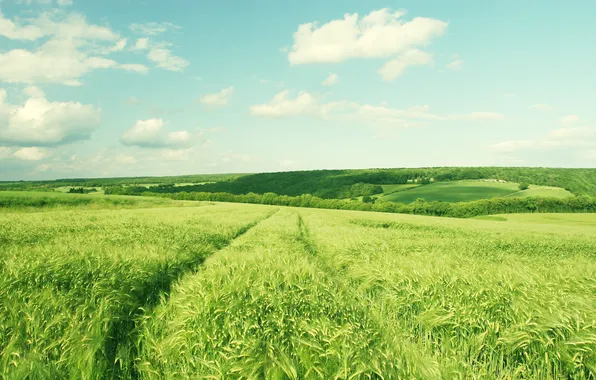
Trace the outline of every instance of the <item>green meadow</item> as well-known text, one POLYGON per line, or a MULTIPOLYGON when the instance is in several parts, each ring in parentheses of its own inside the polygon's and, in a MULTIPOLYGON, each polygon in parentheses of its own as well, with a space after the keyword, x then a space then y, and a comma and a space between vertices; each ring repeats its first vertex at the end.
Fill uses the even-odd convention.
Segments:
POLYGON ((421 198, 428 202, 434 201, 451 202, 464 202, 497 197, 547 197, 564 198, 574 196, 570 192, 562 188, 532 185, 526 190, 521 191, 518 187, 520 184, 508 182, 504 183, 479 180, 464 180, 460 181, 438 182, 418 186, 404 185, 405 187, 396 191, 389 187, 387 192, 394 190, 389 194, 380 196, 380 200, 403 203, 411 203, 421 198))
POLYGON ((444 218, 382 213, 207 202, 186 202, 133 196, 139 204, 113 203, 105 196, 56 193, 59 204, 50 207, 42 192, 35 196, 46 201, 16 200, 18 193, 4 193, 0 225, 0 379, 182 379, 186 378, 235 379, 316 379, 320 378, 451 379, 486 378, 509 379, 587 379, 596 377, 596 219, 592 214, 526 214, 492 215, 493 220, 444 218), (69 203, 59 197, 86 197, 97 201, 69 203))

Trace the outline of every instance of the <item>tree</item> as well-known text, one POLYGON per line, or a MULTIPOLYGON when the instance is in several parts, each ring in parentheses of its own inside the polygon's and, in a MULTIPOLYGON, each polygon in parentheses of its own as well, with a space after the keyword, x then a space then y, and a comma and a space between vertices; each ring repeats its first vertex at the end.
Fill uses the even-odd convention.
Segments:
POLYGON ((527 190, 529 188, 529 184, 525 182, 521 182, 523 183, 520 183, 518 188, 520 189, 518 190, 524 191, 522 190, 527 190))
POLYGON ((362 202, 367 203, 374 203, 374 199, 370 196, 368 195, 366 195, 362 197, 362 202))

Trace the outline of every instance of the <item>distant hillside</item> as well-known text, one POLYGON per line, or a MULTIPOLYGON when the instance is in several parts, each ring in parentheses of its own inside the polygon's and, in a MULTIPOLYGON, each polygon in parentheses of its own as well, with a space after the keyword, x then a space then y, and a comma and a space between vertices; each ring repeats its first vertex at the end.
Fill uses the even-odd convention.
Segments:
POLYGON ((264 173, 242 176, 235 179, 209 184, 189 186, 151 188, 152 192, 170 193, 183 192, 225 192, 234 194, 263 193, 271 192, 281 195, 295 196, 305 194, 311 194, 324 199, 352 197, 356 196, 380 194, 384 190, 378 185, 403 184, 414 181, 446 181, 472 179, 498 179, 513 182, 526 182, 533 185, 550 186, 564 188, 576 195, 589 195, 596 196, 596 169, 533 168, 491 167, 435 167, 430 168, 363 169, 359 170, 325 170, 264 173))
POLYGON ((181 184, 226 181, 234 180, 248 174, 242 174, 231 173, 227 174, 203 174, 175 176, 143 177, 125 177, 103 178, 76 178, 62 179, 43 181, 0 181, 0 190, 20 190, 44 188, 52 189, 65 186, 94 187, 117 186, 124 185, 128 186, 133 185, 138 185, 181 184))

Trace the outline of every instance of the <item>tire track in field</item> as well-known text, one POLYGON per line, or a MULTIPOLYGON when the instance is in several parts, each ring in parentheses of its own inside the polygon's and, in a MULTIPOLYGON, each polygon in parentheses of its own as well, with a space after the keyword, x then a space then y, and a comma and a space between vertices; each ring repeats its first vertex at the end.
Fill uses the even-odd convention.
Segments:
POLYGON ((138 321, 145 315, 150 314, 153 308, 163 299, 168 300, 172 286, 187 273, 196 273, 207 258, 224 249, 230 245, 236 240, 261 223, 275 215, 280 209, 278 208, 247 224, 234 233, 230 239, 216 246, 214 250, 208 254, 192 258, 178 266, 172 267, 169 262, 164 264, 163 270, 154 274, 154 287, 145 301, 131 309, 124 312, 122 317, 111 323, 106 332, 107 337, 105 344, 107 367, 112 369, 105 378, 118 379, 137 379, 139 376, 134 362, 138 356, 138 350, 139 334, 137 330, 138 321), (121 351, 127 353, 126 357, 118 357, 121 351))
MULTIPOLYGON (((331 280, 337 285, 339 291, 354 299, 354 303, 359 305, 367 311, 367 315, 375 322, 384 341, 388 344, 392 344, 393 341, 390 336, 389 332, 384 329, 386 325, 379 314, 376 312, 378 308, 373 299, 361 294, 350 285, 350 280, 342 270, 329 264, 328 259, 321 256, 315 240, 312 236, 310 230, 304 221, 301 214, 297 210, 298 218, 299 240, 302 244, 305 250, 317 266, 328 275, 331 280)), ((434 365, 426 367, 418 367, 415 362, 409 362, 408 356, 400 358, 407 367, 411 366, 417 370, 422 378, 435 379, 440 379, 440 374, 437 362, 422 349, 409 343, 409 350, 415 350, 418 358, 424 358, 426 363, 433 363, 434 365)), ((401 351, 401 345, 393 346, 399 351, 401 351)))

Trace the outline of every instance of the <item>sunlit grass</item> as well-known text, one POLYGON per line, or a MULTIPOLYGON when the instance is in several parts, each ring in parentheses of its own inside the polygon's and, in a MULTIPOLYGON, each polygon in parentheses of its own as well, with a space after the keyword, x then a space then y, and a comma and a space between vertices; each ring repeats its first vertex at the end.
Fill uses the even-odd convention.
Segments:
POLYGON ((330 378, 412 378, 583 379, 596 377, 596 227, 593 214, 499 215, 492 220, 438 218, 407 215, 218 203, 199 207, 166 207, 93 210, 83 205, 64 211, 12 212, 8 208, 0 217, 0 378, 270 378, 277 379, 330 378))
POLYGON ((28 378, 102 378, 128 375, 134 372, 133 363, 135 348, 135 319, 147 307, 156 302, 182 273, 197 267, 205 257, 222 247, 271 211, 263 207, 232 207, 222 205, 192 208, 159 208, 136 210, 71 211, 38 213, 0 214, 0 377, 13 379, 28 378))

